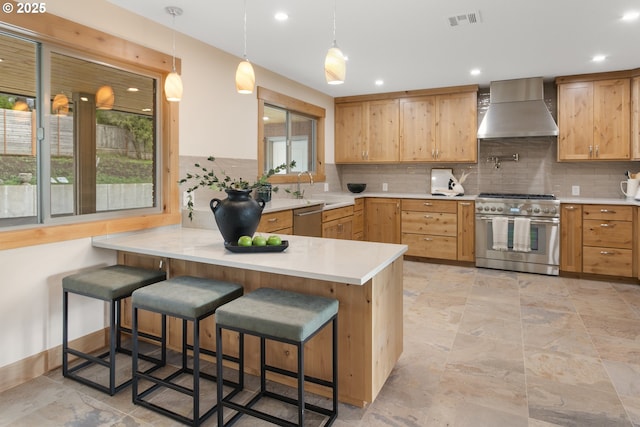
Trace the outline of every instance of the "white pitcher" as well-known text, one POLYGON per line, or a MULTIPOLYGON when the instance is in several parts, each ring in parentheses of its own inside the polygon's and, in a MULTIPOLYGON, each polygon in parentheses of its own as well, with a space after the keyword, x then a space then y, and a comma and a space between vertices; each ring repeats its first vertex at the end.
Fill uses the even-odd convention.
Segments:
POLYGON ((638 192, 639 187, 640 183, 640 179, 628 179, 625 181, 621 181, 620 186, 621 190, 626 197, 626 198, 630 200, 634 198, 638 192), (622 187, 626 185, 626 189, 622 187))

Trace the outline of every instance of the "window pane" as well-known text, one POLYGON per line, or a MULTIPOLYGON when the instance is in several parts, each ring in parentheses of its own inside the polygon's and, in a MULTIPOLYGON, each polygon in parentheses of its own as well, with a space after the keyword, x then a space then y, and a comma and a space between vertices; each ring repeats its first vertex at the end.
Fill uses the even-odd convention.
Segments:
POLYGON ((127 209, 152 207, 156 206, 155 187, 156 165, 156 138, 154 114, 155 106, 155 79, 77 58, 57 53, 51 53, 51 115, 49 121, 49 140, 51 156, 51 216, 79 215, 127 209))
POLYGON ((37 179, 37 144, 35 132, 36 124, 36 44, 28 41, 0 34, 0 97, 0 224, 5 225, 15 225, 25 223, 37 222, 38 202, 36 181, 37 179))
POLYGON ((312 171, 315 164, 315 146, 316 120, 281 108, 265 105, 264 110, 265 160, 264 169, 268 170, 283 164, 288 164, 292 161, 296 161, 296 166, 286 172, 307 171, 312 171))

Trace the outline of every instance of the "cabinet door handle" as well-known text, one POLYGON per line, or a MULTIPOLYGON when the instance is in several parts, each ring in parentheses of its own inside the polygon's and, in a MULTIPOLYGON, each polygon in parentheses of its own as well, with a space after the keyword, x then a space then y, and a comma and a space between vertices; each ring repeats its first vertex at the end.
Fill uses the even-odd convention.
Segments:
POLYGON ((434 158, 436 158, 436 153, 435 149, 432 149, 431 154, 432 154, 432 158, 436 159, 434 158))
POLYGON ((609 256, 617 254, 615 252, 605 251, 600 251, 600 254, 603 255, 609 256))
POLYGON ((471 204, 467 202, 460 202, 460 205, 463 206, 470 206, 471 204))
POLYGON ((613 210, 604 209, 600 209, 600 212, 603 213, 609 213, 614 214, 617 212, 613 210))
POLYGON ((272 218, 268 219, 268 222, 273 223, 278 221, 278 218, 272 218))
POLYGON ((593 146, 590 145, 589 148, 589 158, 593 157, 593 146))
POLYGON ((600 227, 605 228, 612 228, 616 225, 614 224, 601 223, 600 226, 600 227))
POLYGON ((595 157, 599 157, 599 145, 596 145, 595 152, 595 157))

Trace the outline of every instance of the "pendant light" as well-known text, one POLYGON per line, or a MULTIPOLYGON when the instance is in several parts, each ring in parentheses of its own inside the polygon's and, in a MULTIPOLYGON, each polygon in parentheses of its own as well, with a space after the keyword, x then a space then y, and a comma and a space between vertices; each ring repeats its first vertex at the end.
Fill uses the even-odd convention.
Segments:
POLYGON ((95 98, 95 104, 97 109, 102 110, 111 110, 113 107, 115 99, 115 95, 112 87, 108 85, 104 85, 99 88, 96 93, 95 98))
POLYGON ((328 84, 335 85, 344 83, 345 80, 346 70, 345 58, 342 52, 338 47, 336 41, 336 0, 334 0, 333 29, 333 43, 331 48, 329 49, 325 58, 325 77, 328 84))
POLYGON ((246 0, 244 0, 244 55, 243 59, 237 67, 235 79, 237 92, 241 94, 251 94, 253 91, 255 83, 255 74, 251 63, 248 61, 246 52, 247 50, 247 23, 246 0))
POLYGON ((165 96, 167 101, 174 102, 180 101, 183 93, 183 87, 180 75, 176 72, 175 61, 175 17, 182 15, 183 11, 181 8, 173 6, 165 7, 165 11, 172 16, 173 20, 172 50, 172 71, 166 77, 164 86, 165 96))

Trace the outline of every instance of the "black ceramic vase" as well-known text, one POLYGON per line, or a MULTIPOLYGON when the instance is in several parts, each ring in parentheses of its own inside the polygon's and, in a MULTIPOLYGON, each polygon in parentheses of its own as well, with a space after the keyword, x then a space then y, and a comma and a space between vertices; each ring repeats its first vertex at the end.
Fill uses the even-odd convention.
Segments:
POLYGON ((238 241, 239 237, 246 235, 252 237, 258 226, 265 203, 263 200, 254 200, 251 196, 252 189, 242 190, 226 189, 227 198, 223 200, 215 198, 210 201, 210 207, 213 213, 218 227, 223 237, 225 242, 234 243, 238 241))

